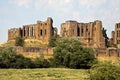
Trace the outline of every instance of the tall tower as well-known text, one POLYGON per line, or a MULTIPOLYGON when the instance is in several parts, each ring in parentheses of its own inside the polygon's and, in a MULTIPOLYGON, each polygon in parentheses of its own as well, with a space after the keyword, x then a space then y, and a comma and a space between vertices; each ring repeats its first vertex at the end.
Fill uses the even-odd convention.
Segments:
POLYGON ((102 31, 102 22, 98 20, 97 19, 94 23, 94 41, 96 48, 106 47, 105 46, 105 42, 102 31))

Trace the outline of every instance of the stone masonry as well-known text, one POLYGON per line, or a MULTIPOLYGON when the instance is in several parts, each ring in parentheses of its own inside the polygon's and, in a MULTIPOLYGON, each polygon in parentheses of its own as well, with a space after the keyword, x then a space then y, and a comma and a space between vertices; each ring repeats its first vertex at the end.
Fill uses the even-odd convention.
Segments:
POLYGON ((61 26, 60 37, 64 38, 62 37, 69 37, 67 38, 72 37, 77 37, 80 41, 82 44, 90 46, 94 48, 105 48, 105 42, 102 32, 102 22, 98 20, 94 21, 95 22, 85 23, 80 23, 76 21, 74 21, 68 20, 70 21, 66 21, 66 22, 61 24, 61 26))
POLYGON ((117 48, 120 48, 120 23, 116 23, 115 26, 115 31, 112 31, 111 35, 112 34, 111 38, 112 42, 111 40, 112 44, 116 45, 117 48))
POLYGON ((9 29, 8 32, 8 40, 14 40, 17 36, 18 38, 18 36, 23 38, 26 39, 37 39, 41 41, 42 43, 47 44, 49 43, 49 39, 53 36, 57 36, 57 28, 53 28, 53 22, 52 17, 51 19, 50 17, 46 19, 48 20, 44 22, 40 21, 36 21, 38 22, 35 24, 25 25, 24 24, 22 28, 17 28, 9 29))

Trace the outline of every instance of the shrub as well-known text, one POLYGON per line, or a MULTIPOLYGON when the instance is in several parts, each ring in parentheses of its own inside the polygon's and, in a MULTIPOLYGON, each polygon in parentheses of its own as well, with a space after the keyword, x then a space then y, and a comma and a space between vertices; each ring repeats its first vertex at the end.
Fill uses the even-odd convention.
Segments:
POLYGON ((24 46, 24 39, 20 37, 17 37, 15 40, 15 45, 18 46, 24 46))
POLYGON ((93 80, 120 80, 120 67, 112 65, 113 64, 107 63, 100 63, 95 65, 91 68, 90 73, 90 79, 93 80))
POLYGON ((14 48, 10 47, 5 47, 5 48, 0 50, 0 68, 32 68, 33 64, 34 63, 30 60, 32 59, 26 58, 23 56, 19 54, 18 55, 14 48))
POLYGON ((35 68, 46 68, 50 67, 49 61, 46 59, 44 59, 36 58, 34 61, 35 68))
POLYGON ((50 40, 49 41, 48 47, 56 47, 57 41, 57 37, 52 36, 50 40))

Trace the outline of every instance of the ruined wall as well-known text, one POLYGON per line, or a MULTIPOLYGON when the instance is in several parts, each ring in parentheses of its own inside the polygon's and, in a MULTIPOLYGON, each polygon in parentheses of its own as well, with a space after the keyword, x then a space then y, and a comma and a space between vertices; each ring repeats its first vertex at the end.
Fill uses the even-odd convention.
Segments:
POLYGON ((96 57, 120 57, 120 49, 116 48, 96 48, 94 49, 95 53, 94 53, 96 57))
POLYGON ((112 40, 113 38, 113 44, 115 41, 115 31, 112 31, 111 36, 112 40))
POLYGON ((79 38, 82 43, 88 46, 91 46, 95 48, 100 47, 105 47, 105 41, 103 37, 102 30, 102 22, 97 20, 96 21, 88 23, 79 23, 75 21, 66 21, 66 22, 61 24, 61 28, 60 35, 62 37, 75 37, 79 38))
POLYGON ((116 23, 115 26, 115 33, 114 44, 116 44, 119 49, 120 47, 120 23, 116 23))
POLYGON ((49 42, 49 38, 50 40, 51 36, 53 36, 57 35, 57 28, 53 28, 53 22, 52 18, 48 17, 46 21, 42 22, 43 21, 37 21, 37 23, 36 24, 24 25, 23 25, 22 29, 20 28, 16 28, 8 30, 8 40, 13 40, 17 37, 19 36, 25 39, 37 39, 41 41, 41 43, 46 44, 50 43, 49 42))
POLYGON ((111 34, 111 39, 110 37, 109 42, 110 46, 115 47, 115 31, 112 31, 111 34))
POLYGON ((13 29, 9 29, 8 32, 8 40, 12 40, 16 38, 17 37, 21 37, 21 28, 11 28, 13 29))
POLYGON ((57 32, 58 34, 58 31, 56 27, 55 27, 53 31, 53 34, 56 38, 58 36, 57 32))
POLYGON ((93 29, 94 33, 94 43, 97 49, 98 46, 100 49, 100 47, 103 48, 105 47, 105 42, 102 32, 102 22, 97 20, 94 22, 94 31, 93 29))
POLYGON ((43 56, 52 56, 53 54, 53 48, 48 48, 34 47, 13 47, 16 49, 17 53, 21 54, 27 57, 28 57, 28 56, 32 58, 35 57, 33 58, 39 57, 41 53, 45 55, 43 56))
POLYGON ((30 38, 35 39, 36 38, 35 34, 35 30, 36 24, 32 24, 28 25, 23 25, 22 30, 22 37, 25 39, 32 39, 30 38))
POLYGON ((55 35, 53 34, 54 30, 52 25, 53 21, 51 18, 48 18, 46 22, 37 21, 37 25, 36 29, 35 33, 36 31, 35 35, 36 33, 36 38, 42 41, 43 43, 48 44, 49 42, 49 38, 50 40, 51 36, 55 35))

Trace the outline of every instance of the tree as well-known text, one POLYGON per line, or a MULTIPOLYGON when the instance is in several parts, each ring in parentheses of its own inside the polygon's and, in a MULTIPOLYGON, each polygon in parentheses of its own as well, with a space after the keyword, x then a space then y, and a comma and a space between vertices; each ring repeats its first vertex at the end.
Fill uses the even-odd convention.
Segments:
POLYGON ((109 43, 108 39, 109 39, 106 32, 107 30, 103 28, 102 31, 103 36, 105 39, 105 46, 108 47, 109 47, 109 43))
POLYGON ((53 35, 49 41, 48 47, 55 47, 57 42, 57 37, 54 36, 53 35))
POLYGON ((93 50, 89 48, 86 48, 82 47, 80 41, 76 40, 78 39, 73 39, 74 38, 70 39, 65 39, 57 43, 57 45, 54 50, 53 58, 55 59, 54 62, 55 60, 55 65, 59 67, 59 66, 63 66, 73 68, 86 68, 90 67, 92 62, 93 62, 95 58, 93 52, 93 50))
POLYGON ((46 59, 44 59, 36 58, 34 61, 35 68, 46 68, 50 67, 50 64, 48 60, 46 59))
POLYGON ((17 53, 13 47, 6 47, 2 49, 0 49, 0 68, 32 68, 33 64, 34 63, 30 60, 32 59, 26 58, 22 55, 18 54, 17 53))
POLYGON ((24 39, 20 37, 17 37, 15 40, 15 45, 18 46, 24 46, 24 39))
POLYGON ((120 80, 120 67, 112 65, 113 64, 107 63, 97 63, 99 64, 95 64, 90 70, 90 80, 120 80))

